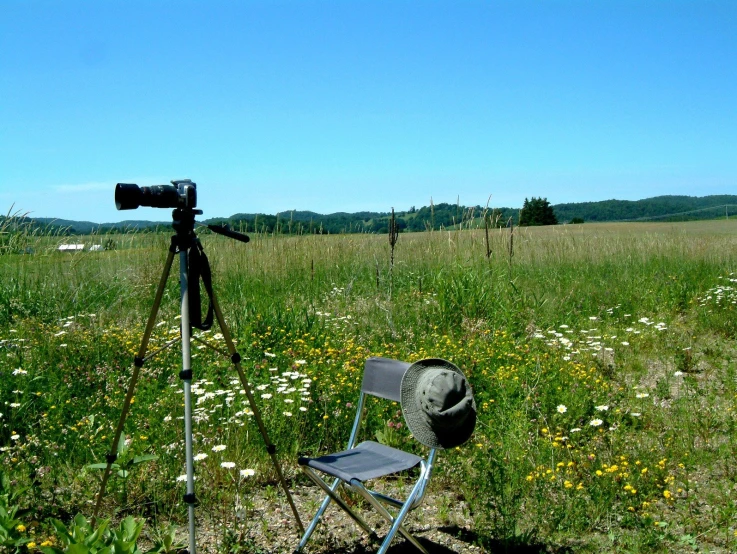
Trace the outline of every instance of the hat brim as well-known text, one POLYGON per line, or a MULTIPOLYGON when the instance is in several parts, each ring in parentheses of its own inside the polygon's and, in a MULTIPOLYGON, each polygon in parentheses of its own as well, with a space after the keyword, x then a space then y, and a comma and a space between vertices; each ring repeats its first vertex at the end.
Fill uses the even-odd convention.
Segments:
POLYGON ((446 449, 461 445, 469 439, 474 431, 477 417, 475 401, 472 401, 472 410, 461 424, 449 431, 445 432, 441 429, 431 426, 421 408, 415 400, 415 395, 421 375, 430 368, 440 368, 452 371, 460 375, 470 391, 470 385, 461 370, 451 362, 438 358, 427 358, 413 363, 404 373, 401 384, 401 406, 405 421, 414 438, 427 447, 446 449))

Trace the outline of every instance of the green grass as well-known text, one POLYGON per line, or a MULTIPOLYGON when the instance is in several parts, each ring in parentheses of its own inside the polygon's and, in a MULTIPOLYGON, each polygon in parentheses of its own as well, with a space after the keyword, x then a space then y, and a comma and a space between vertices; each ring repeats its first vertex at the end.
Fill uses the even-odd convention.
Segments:
MULTIPOLYGON (((734 497, 736 371, 733 342, 737 329, 728 280, 736 262, 737 220, 714 222, 579 225, 514 229, 513 256, 509 256, 510 230, 493 230, 488 246, 482 229, 399 235, 394 271, 390 274, 388 237, 368 235, 280 237, 254 235, 248 246, 208 234, 201 236, 214 271, 216 291, 288 477, 296 476, 295 456, 343 447, 347 437, 364 359, 373 354, 412 360, 430 356, 446 357, 462 367, 474 386, 480 420, 473 439, 457 451, 442 453, 435 487, 459 491, 468 504, 474 531, 484 545, 540 544, 583 551, 660 552, 704 550, 729 551, 737 548, 734 497)), ((53 536, 50 517, 66 521, 77 512, 90 514, 101 470, 86 468, 105 459, 169 243, 169 235, 137 234, 114 236, 116 250, 67 254, 55 252, 56 236, 8 237, 17 243, 34 241, 33 255, 6 248, 0 256, 0 459, 18 487, 29 487, 19 499, 36 543, 53 536)), ((145 364, 125 431, 127 443, 120 463, 146 454, 158 458, 132 465, 126 477, 113 477, 104 507, 107 516, 145 516, 152 531, 187 517, 181 505, 183 462, 179 350, 175 346, 145 364)), ((208 455, 197 462, 200 509, 235 526, 235 504, 275 484, 273 471, 227 358, 193 344, 196 393, 195 453, 208 455)), ((152 349, 178 334, 179 293, 176 264, 167 285, 152 349)), ((368 435, 398 442, 408 441, 406 429, 395 430, 398 406, 371 413, 368 435)), ((217 344, 217 328, 202 337, 217 344)))

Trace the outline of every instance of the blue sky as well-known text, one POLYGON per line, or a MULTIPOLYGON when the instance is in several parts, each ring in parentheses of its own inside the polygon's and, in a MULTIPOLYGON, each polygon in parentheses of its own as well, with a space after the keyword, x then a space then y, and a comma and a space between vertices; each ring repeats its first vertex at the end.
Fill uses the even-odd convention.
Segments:
POLYGON ((737 194, 737 1, 491 1, 483 2, 347 1, 65 1, 3 0, 0 16, 0 211, 21 210, 34 216, 107 222, 129 219, 169 220, 167 210, 115 211, 113 193, 116 181, 152 185, 186 177, 198 182, 198 203, 206 218, 246 212, 274 213, 294 209, 321 212, 404 209, 441 202, 495 206, 520 207, 525 197, 544 196, 552 203, 643 198, 665 194, 737 194))

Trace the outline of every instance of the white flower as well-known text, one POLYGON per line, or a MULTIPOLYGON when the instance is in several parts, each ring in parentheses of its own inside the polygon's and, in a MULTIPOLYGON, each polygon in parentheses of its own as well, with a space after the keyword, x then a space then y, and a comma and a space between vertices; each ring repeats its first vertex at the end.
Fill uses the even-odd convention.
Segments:
POLYGON ((236 463, 232 462, 225 461, 221 463, 220 466, 227 469, 231 469, 235 467, 236 463))
POLYGON ((255 475, 255 470, 248 468, 250 469, 244 469, 239 472, 241 476, 242 477, 251 477, 255 475))
POLYGON ((557 412, 562 414, 566 412, 567 411, 567 407, 565 405, 561 404, 562 405, 558 405, 556 409, 557 411, 557 412))
POLYGON ((636 396, 636 398, 640 399, 649 397, 649 393, 637 393, 636 396))
POLYGON ((272 394, 268 393, 266 393, 261 395, 261 398, 265 399, 269 399, 272 398, 272 394))
POLYGON ((204 453, 200 453, 196 455, 195 455, 193 459, 196 461, 200 461, 205 459, 209 456, 208 455, 204 453))
POLYGON ((27 371, 20 368, 16 368, 12 373, 14 375, 26 375, 27 373, 27 371))
POLYGON ((299 359, 301 360, 296 360, 294 363, 298 365, 303 365, 307 363, 307 361, 303 359, 299 359))
POLYGON ((595 409, 598 411, 606 411, 610 408, 609 407, 608 405, 600 405, 595 407, 595 409))
POLYGON ((683 372, 681 371, 676 371, 675 373, 674 371, 674 376, 679 377, 677 376, 682 376, 683 374, 683 372))
POLYGON ((226 449, 226 445, 224 445, 220 444, 222 445, 217 445, 213 447, 212 446, 212 451, 216 452, 220 452, 225 450, 226 449))
POLYGON ((621 344, 624 346, 629 346, 630 344, 630 343, 626 341, 622 341, 621 344))
POLYGON ((292 417, 292 412, 286 411, 285 412, 284 410, 283 415, 287 417, 292 417))
POLYGON ((603 421, 600 419, 594 419, 590 421, 589 425, 592 426, 597 427, 601 425, 602 425, 603 421))
POLYGON ((299 409, 300 411, 305 412, 307 411, 307 408, 303 406, 302 405, 299 409))
POLYGON ((12 441, 13 440, 16 441, 21 437, 17 434, 15 434, 10 437, 12 441))
POLYGON ((633 412, 630 414, 634 417, 640 417, 641 415, 641 413, 637 412, 633 412))
POLYGON ((579 432, 583 429, 579 428, 574 428, 570 430, 570 432, 571 434, 579 432))
POLYGON ((257 390, 262 391, 268 388, 269 385, 267 384, 263 384, 256 387, 257 390))
POLYGON ((264 355, 267 357, 273 358, 277 356, 276 355, 272 353, 268 352, 264 352, 264 355))
POLYGON ((598 317, 596 316, 591 316, 588 318, 592 321, 594 321, 598 319, 598 317))
POLYGON ((172 418, 171 415, 168 415, 164 417, 163 420, 165 422, 171 421, 172 418))
POLYGON ((19 403, 12 403, 8 405, 12 408, 17 408, 21 406, 21 404, 19 403))
POLYGON ((183 482, 187 480, 187 475, 185 474, 178 476, 176 479, 177 482, 183 482))

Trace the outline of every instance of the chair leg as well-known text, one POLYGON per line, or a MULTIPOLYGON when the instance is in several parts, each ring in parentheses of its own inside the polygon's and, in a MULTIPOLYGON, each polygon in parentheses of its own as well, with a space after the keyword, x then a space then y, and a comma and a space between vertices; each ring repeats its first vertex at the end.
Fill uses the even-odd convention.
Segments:
MULTIPOLYGON (((326 495, 319 509, 302 537, 298 546, 294 552, 297 553, 301 551, 308 541, 318 524, 331 500, 330 495, 326 495)), ((341 481, 336 478, 330 488, 334 492, 341 481)))
MULTIPOLYGON (((380 543, 380 539, 374 530, 357 514, 350 508, 336 492, 335 490, 330 487, 310 468, 302 466, 302 468, 305 474, 328 495, 328 501, 331 500, 335 502, 367 533, 372 541, 380 543)), ((323 504, 327 507, 327 504, 324 500, 323 504)), ((300 542, 300 548, 304 545, 300 542)), ((338 478, 337 483, 341 483, 338 478)), ((310 528, 314 528, 311 523, 310 528)), ((303 539, 305 543, 307 539, 303 539)))
POLYGON ((350 485, 358 490, 361 495, 393 526, 387 534, 377 554, 384 554, 388 548, 390 543, 397 531, 401 534, 419 550, 424 554, 430 554, 422 545, 414 536, 410 534, 402 524, 403 519, 411 508, 412 503, 419 489, 419 481, 414 487, 399 513, 394 517, 359 481, 352 481, 350 485))

